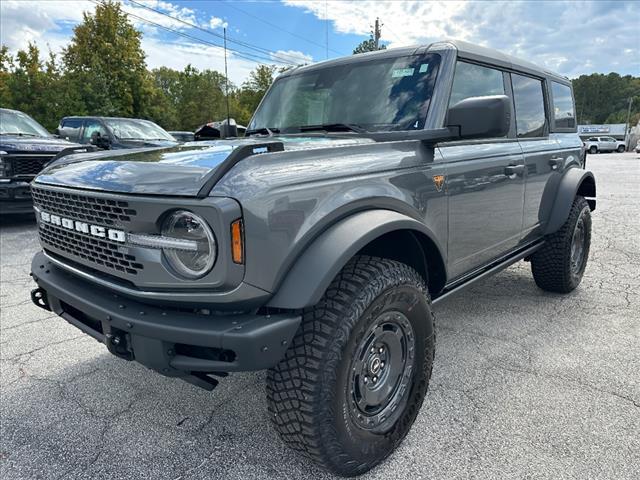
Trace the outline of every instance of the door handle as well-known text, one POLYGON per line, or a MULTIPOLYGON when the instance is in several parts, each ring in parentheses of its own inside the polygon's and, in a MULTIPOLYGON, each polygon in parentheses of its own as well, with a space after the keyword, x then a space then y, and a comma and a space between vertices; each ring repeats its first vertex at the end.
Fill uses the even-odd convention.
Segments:
POLYGON ((505 167, 504 172, 505 175, 510 177, 514 175, 521 175, 523 174, 525 170, 525 166, 523 165, 510 165, 505 167))
POLYGON ((559 166, 563 164, 564 159, 562 158, 557 157, 553 157, 548 162, 552 170, 556 170, 559 166))

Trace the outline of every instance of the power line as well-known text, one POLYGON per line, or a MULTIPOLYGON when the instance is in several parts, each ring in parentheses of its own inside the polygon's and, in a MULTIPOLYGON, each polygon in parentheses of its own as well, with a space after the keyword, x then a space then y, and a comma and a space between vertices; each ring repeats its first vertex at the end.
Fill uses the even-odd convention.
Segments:
MULTIPOLYGON (((211 42, 170 28, 137 15, 129 12, 123 12, 127 15, 154 26, 182 37, 210 46, 216 47, 221 49, 225 48, 222 45, 211 42)), ((243 52, 229 48, 228 50, 232 51, 236 56, 255 63, 261 64, 266 62, 269 63, 277 63, 292 66, 296 65, 286 61, 280 60, 269 57, 270 58, 247 52, 243 52)), ((103 3, 99 0, 89 0, 96 5, 103 5, 103 3)))
MULTIPOLYGON (((261 53, 266 54, 290 63, 294 65, 301 63, 299 57, 296 57, 282 53, 277 53, 252 44, 231 38, 227 36, 227 41, 261 53)), ((173 16, 169 14, 153 8, 134 0, 129 0, 129 2, 140 7, 164 16, 198 30, 221 39, 223 39, 223 36, 213 31, 192 23, 173 16)))
MULTIPOLYGON (((325 48, 325 45, 293 32, 283 28, 278 25, 268 21, 258 16, 244 10, 236 6, 231 4, 227 0, 223 3, 228 7, 238 11, 261 22, 290 35, 298 38, 304 41, 309 43, 320 47, 325 48)), ((346 53, 329 48, 329 52, 330 51, 339 55, 347 55, 346 53)))

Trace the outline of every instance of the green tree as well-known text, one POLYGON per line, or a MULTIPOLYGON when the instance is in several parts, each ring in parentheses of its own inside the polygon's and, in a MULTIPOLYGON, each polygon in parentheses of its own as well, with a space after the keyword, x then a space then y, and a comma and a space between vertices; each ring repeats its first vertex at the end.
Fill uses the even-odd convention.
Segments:
POLYGON ((634 98, 631 113, 631 123, 635 123, 640 116, 640 78, 629 75, 623 76, 616 73, 603 74, 596 73, 588 75, 583 75, 573 80, 574 94, 576 103, 578 124, 626 123, 629 98, 634 98))
POLYGON ((238 112, 235 117, 238 122, 245 125, 247 124, 264 95, 274 80, 275 75, 279 69, 274 65, 260 65, 250 72, 249 77, 243 84, 237 95, 237 106, 238 112))
POLYGON ((150 89, 153 85, 146 70, 145 55, 141 47, 141 32, 135 29, 123 11, 119 2, 109 0, 96 6, 94 14, 84 13, 83 22, 74 28, 74 35, 68 47, 64 49, 63 60, 68 80, 80 94, 86 111, 92 114, 106 115, 143 116, 148 106, 150 89))
POLYGON ((353 50, 353 54, 357 54, 375 51, 380 50, 384 50, 387 48, 386 45, 380 44, 376 47, 374 39, 372 35, 370 38, 362 42, 353 50))
POLYGON ((10 82, 12 77, 13 59, 8 50, 8 46, 2 45, 0 47, 0 106, 11 107, 13 104, 10 82))

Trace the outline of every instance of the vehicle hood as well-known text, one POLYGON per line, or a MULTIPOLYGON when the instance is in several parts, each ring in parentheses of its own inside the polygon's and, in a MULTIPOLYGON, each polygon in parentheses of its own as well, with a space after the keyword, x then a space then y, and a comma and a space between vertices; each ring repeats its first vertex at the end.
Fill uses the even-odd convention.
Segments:
POLYGON ((10 154, 15 153, 51 153, 55 154, 66 148, 80 146, 66 140, 54 137, 36 137, 13 135, 2 135, 0 138, 0 150, 4 151, 10 154))
MULTIPOLYGON (((254 137, 242 139, 190 142, 169 147, 159 147, 97 152, 69 155, 53 162, 36 178, 35 183, 83 189, 125 193, 157 195, 196 196, 207 180, 229 156, 234 149, 242 145, 282 141, 286 150, 315 149, 373 142, 368 139, 359 137, 337 138, 308 136, 310 137, 254 137)), ((266 163, 279 153, 267 153, 263 156, 266 163)))

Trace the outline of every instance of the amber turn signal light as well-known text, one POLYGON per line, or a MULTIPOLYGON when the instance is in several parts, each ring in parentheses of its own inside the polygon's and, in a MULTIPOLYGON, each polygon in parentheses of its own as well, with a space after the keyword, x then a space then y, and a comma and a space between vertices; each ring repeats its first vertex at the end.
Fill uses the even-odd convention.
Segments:
POLYGON ((243 223, 241 219, 238 219, 231 224, 232 257, 233 262, 237 264, 243 264, 244 262, 243 227, 243 223))

